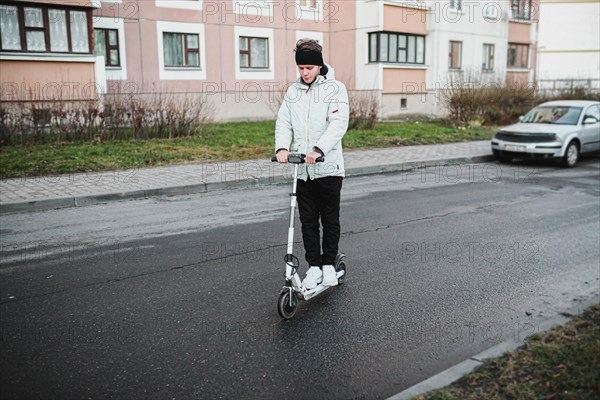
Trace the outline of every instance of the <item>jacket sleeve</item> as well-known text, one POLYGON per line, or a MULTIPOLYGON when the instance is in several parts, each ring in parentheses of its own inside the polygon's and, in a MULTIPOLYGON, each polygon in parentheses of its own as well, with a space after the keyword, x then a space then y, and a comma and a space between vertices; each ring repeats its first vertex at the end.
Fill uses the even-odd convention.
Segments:
POLYGON ((335 91, 330 95, 328 95, 328 113, 327 117, 328 121, 328 125, 325 131, 318 141, 316 146, 323 151, 326 157, 328 152, 340 142, 347 131, 349 119, 349 104, 347 91, 345 85, 338 81, 334 81, 336 85, 335 91))
POLYGON ((288 101, 287 101, 289 89, 280 107, 277 117, 275 131, 275 151, 282 149, 289 150, 292 142, 293 134, 291 119, 291 112, 288 101))

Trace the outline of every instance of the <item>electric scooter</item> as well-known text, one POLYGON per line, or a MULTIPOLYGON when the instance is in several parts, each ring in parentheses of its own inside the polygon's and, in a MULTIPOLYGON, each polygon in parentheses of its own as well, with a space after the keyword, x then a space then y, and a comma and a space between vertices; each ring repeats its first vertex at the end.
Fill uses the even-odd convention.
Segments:
MULTIPOLYGON (((281 317, 285 319, 289 319, 293 317, 297 310, 298 300, 308 300, 318 295, 328 289, 329 287, 318 284, 315 288, 308 290, 302 286, 300 277, 297 271, 299 267, 300 261, 293 253, 294 233, 295 211, 297 204, 297 199, 296 195, 297 187, 298 169, 299 165, 305 163, 305 154, 290 153, 288 156, 288 162, 295 165, 294 166, 291 200, 290 220, 288 234, 287 251, 284 257, 285 265, 285 283, 279 296, 278 301, 278 311, 281 317)), ((338 254, 335 260, 334 267, 337 275, 338 285, 343 284, 346 273, 345 254, 338 254)), ((324 156, 317 158, 316 162, 324 162, 324 156)), ((274 157, 270 160, 276 162, 278 158, 274 157)))

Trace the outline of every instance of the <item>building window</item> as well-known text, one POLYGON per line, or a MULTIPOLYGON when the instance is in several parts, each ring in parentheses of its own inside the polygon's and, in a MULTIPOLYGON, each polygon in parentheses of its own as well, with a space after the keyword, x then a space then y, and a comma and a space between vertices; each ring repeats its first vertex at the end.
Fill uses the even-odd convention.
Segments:
POLYGON ((508 67, 517 68, 528 68, 529 49, 529 45, 525 44, 509 43, 508 51, 507 64, 508 67))
POLYGON ((68 53, 75 53, 90 54, 90 23, 91 11, 68 8, 58 8, 54 6, 44 6, 0 5, 0 50, 5 51, 68 53))
POLYGON ((315 9, 318 7, 318 0, 300 0, 300 5, 303 7, 315 9))
POLYGON ((163 45, 164 63, 165 67, 200 67, 199 46, 199 34, 177 33, 163 32, 163 45))
POLYGON ((239 56, 240 68, 251 68, 264 69, 269 67, 268 56, 269 52, 268 45, 268 38, 251 37, 241 36, 239 38, 239 56))
POLYGON ((459 11, 463 10, 462 9, 462 0, 450 0, 449 3, 449 7, 454 10, 459 11))
POLYGON ((116 67, 120 66, 119 42, 118 37, 118 29, 106 29, 96 28, 94 30, 95 54, 104 57, 105 61, 105 66, 116 67))
POLYGON ((50 36, 50 52, 69 52, 69 40, 68 40, 66 10, 48 9, 50 36))
POLYGON ((458 41, 450 41, 449 64, 449 69, 461 69, 462 65, 462 42, 458 41))
POLYGON ((24 15, 26 42, 26 46, 29 51, 40 51, 45 52, 47 48, 46 43, 45 28, 44 23, 43 12, 41 8, 33 7, 24 7, 24 15))
POLYGON ((494 69, 494 52, 495 46, 492 44, 483 44, 483 53, 482 70, 485 72, 492 72, 494 69))
POLYGON ((511 0, 511 4, 512 18, 518 20, 527 20, 525 21, 531 20, 531 10, 532 0, 511 0))
POLYGON ((369 33, 369 62, 399 63, 402 64, 425 64, 425 36, 397 33, 381 32, 369 33))
POLYGON ((18 6, 0 5, 0 25, 1 45, 3 50, 22 50, 19 24, 18 6))

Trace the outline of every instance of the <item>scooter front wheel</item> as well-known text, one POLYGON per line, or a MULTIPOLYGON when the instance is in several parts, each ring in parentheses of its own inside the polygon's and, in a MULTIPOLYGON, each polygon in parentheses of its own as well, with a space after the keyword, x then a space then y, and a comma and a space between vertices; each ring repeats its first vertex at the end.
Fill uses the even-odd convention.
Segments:
POLYGON ((336 259, 336 263, 335 267, 336 273, 338 273, 343 270, 343 274, 338 278, 338 285, 342 285, 344 283, 346 276, 347 272, 346 267, 345 256, 343 255, 339 255, 336 259))
POLYGON ((278 301, 278 311, 280 316, 285 319, 290 319, 296 314, 298 304, 295 292, 288 290, 283 290, 280 295, 278 301))

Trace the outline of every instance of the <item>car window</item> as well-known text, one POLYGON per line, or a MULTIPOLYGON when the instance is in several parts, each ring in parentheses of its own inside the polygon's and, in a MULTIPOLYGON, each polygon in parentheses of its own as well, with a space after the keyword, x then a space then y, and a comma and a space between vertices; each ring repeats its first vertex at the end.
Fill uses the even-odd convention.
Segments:
POLYGON ((587 109, 585 116, 591 116, 595 118, 596 118, 596 120, 600 121, 600 105, 593 105, 587 109))
POLYGON ((525 115, 521 122, 526 123, 541 123, 567 125, 576 125, 582 112, 582 107, 556 106, 545 106, 535 108, 525 115))
POLYGON ((580 108, 573 107, 569 107, 567 111, 554 122, 555 124, 570 125, 575 125, 578 123, 580 114, 581 114, 582 109, 580 108))

